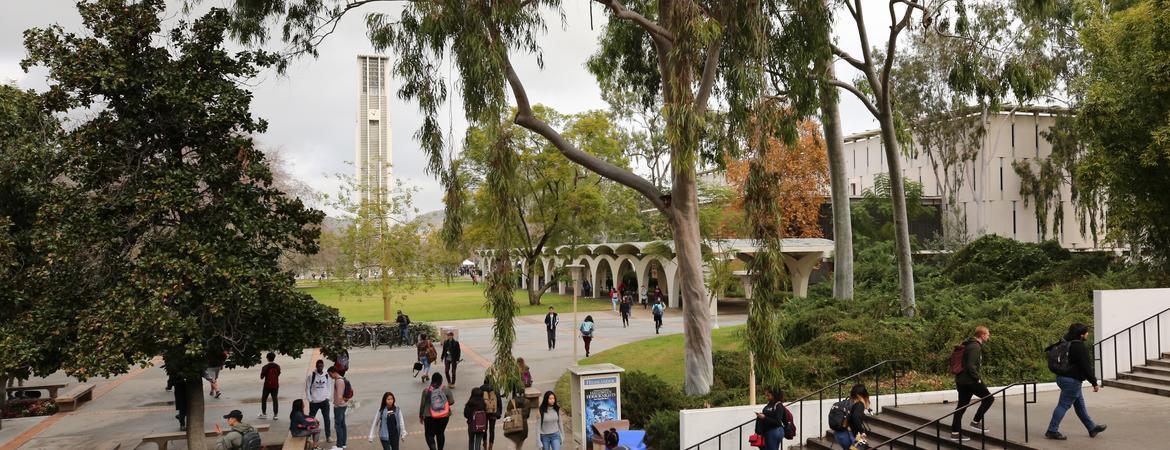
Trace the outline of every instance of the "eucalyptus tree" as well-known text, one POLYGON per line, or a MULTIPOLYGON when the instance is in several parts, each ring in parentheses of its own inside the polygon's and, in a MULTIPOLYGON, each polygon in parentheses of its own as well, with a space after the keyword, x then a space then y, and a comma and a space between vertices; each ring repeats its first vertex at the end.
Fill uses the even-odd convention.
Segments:
MULTIPOLYGON (((692 0, 621 2, 617 0, 597 0, 609 19, 605 34, 624 33, 629 39, 615 39, 616 43, 634 40, 646 50, 643 58, 622 73, 640 81, 635 90, 650 97, 662 95, 664 135, 670 151, 669 191, 630 171, 584 151, 536 114, 524 80, 514 68, 513 58, 526 57, 542 62, 542 34, 547 26, 545 11, 561 12, 559 0, 496 2, 453 0, 423 0, 406 3, 397 18, 380 12, 367 14, 368 36, 376 49, 395 51, 393 72, 403 80, 398 96, 417 102, 424 122, 415 135, 427 156, 427 169, 449 185, 460 181, 444 162, 443 134, 438 119, 438 108, 447 100, 449 84, 439 68, 449 58, 458 72, 464 113, 472 123, 494 122, 507 107, 509 93, 515 102, 514 123, 547 139, 565 158, 595 173, 638 192, 669 223, 678 256, 684 317, 686 394, 701 395, 709 391, 712 381, 710 320, 703 281, 699 237, 696 167, 718 155, 722 136, 713 130, 709 106, 716 103, 724 107, 723 127, 734 131, 751 118, 750 108, 763 93, 763 79, 741 69, 763 66, 766 37, 775 32, 767 17, 784 13, 775 4, 741 0, 715 2, 692 0)), ((310 54, 346 14, 378 1, 352 2, 337 0, 249 0, 235 2, 236 33, 244 42, 259 42, 268 36, 267 22, 275 16, 281 23, 281 36, 293 50, 310 54)), ((626 53, 614 51, 612 65, 622 66, 626 53)))

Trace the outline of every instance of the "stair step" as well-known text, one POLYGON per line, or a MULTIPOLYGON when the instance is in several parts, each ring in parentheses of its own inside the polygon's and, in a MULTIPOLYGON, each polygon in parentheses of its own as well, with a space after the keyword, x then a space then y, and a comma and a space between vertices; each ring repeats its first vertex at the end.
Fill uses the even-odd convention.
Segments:
POLYGON ((1132 368, 1134 373, 1145 373, 1163 376, 1170 377, 1170 367, 1154 366, 1136 366, 1132 368))
POLYGON ((1170 360, 1166 359, 1161 359, 1159 360, 1147 360, 1146 366, 1159 367, 1170 368, 1170 360))
POLYGON ((1123 373, 1118 375, 1118 379, 1136 381, 1156 385, 1161 385, 1170 389, 1170 374, 1165 375, 1140 372, 1134 372, 1132 373, 1123 373))
MULTIPOLYGON (((933 430, 929 432, 923 430, 909 436, 904 437, 895 448, 901 448, 912 449, 916 447, 910 444, 915 441, 913 436, 917 436, 917 448, 930 449, 970 450, 979 447, 971 447, 967 445, 962 445, 949 439, 949 430, 944 427, 940 432, 940 439, 936 439, 933 430)), ((884 419, 879 416, 871 416, 867 418, 867 425, 870 429, 867 434, 869 443, 871 447, 896 437, 909 430, 910 428, 892 423, 884 419)), ((968 441, 963 444, 967 444, 973 441, 968 441)))
POLYGON ((1170 352, 1162 352, 1161 354, 1161 358, 1163 359, 1170 360, 1170 352))
POLYGON ((829 440, 822 437, 818 438, 809 438, 801 448, 807 449, 820 450, 838 450, 838 446, 835 441, 829 440))
MULTIPOLYGON (((982 442, 994 447, 1021 450, 1027 450, 1033 448, 1028 445, 1010 440, 1002 439, 1002 428, 990 430, 985 434, 976 432, 967 427, 962 432, 965 437, 971 438, 971 440, 963 444, 963 448, 983 448, 982 442)), ((895 408, 885 408, 881 414, 874 417, 899 428, 904 432, 929 422, 935 418, 927 418, 895 408)), ((940 434, 943 439, 957 446, 955 442, 949 440, 950 428, 950 420, 946 420, 940 426, 940 434)), ((933 439, 935 435, 934 426, 923 429, 918 433, 924 433, 933 439)))
POLYGON ((1170 386, 1155 384, 1132 380, 1104 380, 1103 383, 1106 386, 1115 387, 1128 390, 1170 397, 1170 386))

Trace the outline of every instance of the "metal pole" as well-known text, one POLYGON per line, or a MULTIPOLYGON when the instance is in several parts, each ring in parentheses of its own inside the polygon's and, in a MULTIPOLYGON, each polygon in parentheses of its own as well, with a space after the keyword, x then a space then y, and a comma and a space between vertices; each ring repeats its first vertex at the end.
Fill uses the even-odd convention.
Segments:
POLYGON ((573 288, 573 365, 576 365, 579 360, 578 355, 578 335, 579 323, 578 325, 577 282, 578 272, 577 268, 572 268, 573 288))
POLYGON ((750 352, 749 353, 749 405, 756 406, 756 381, 754 371, 754 353, 750 352))

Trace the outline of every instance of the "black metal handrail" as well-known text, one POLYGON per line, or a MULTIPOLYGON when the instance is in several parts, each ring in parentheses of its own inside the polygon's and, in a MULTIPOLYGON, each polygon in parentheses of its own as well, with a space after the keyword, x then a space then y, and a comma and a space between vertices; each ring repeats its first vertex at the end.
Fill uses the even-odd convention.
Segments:
MULTIPOLYGON (((951 417, 959 412, 979 405, 984 398, 1002 395, 1001 404, 1003 413, 1002 428, 1003 433, 1002 438, 1005 443, 1008 439, 1007 430, 1007 390, 1020 385, 1024 388, 1023 397, 1024 443, 1029 442, 1029 426, 1028 405, 1037 403, 1037 382, 1026 382, 1014 383, 1004 387, 984 397, 973 398, 969 404, 954 410, 944 415, 876 445, 869 447, 875 450, 887 446, 892 449, 904 438, 911 435, 911 444, 914 448, 918 448, 918 437, 920 431, 933 425, 936 448, 942 448, 943 441, 941 436, 940 427, 941 421, 951 417), (1032 387, 1032 398, 1028 399, 1028 386, 1032 387)), ((986 448, 987 442, 986 428, 980 427, 980 448, 986 448)))
MULTIPOLYGON (((803 424, 805 417, 803 410, 804 402, 810 400, 813 396, 817 396, 817 401, 822 405, 826 393, 835 388, 837 389, 837 398, 841 399, 846 394, 841 387, 853 380, 864 381, 863 376, 874 371, 875 388, 873 394, 876 400, 875 407, 880 408, 881 377, 882 371, 877 369, 889 367, 892 381, 894 400, 894 405, 898 406, 898 380, 904 374, 897 369, 910 365, 906 360, 884 360, 858 372, 838 380, 804 396, 786 403, 785 406, 791 410, 795 404, 799 418, 797 442, 803 442, 803 424)), ((699 450, 701 446, 714 440, 718 442, 718 448, 722 450, 722 438, 729 434, 738 433, 740 443, 746 442, 747 437, 743 432, 744 427, 752 424, 757 420, 753 417, 745 423, 738 425, 687 448, 686 450, 699 450)), ((818 427, 823 428, 824 414, 818 414, 818 427)))
POLYGON ((1113 351, 1112 355, 1114 368, 1114 376, 1122 372, 1119 369, 1117 343, 1121 334, 1126 333, 1128 341, 1128 361, 1130 370, 1133 366, 1133 331, 1138 327, 1142 328, 1143 357, 1150 358, 1148 342, 1149 338, 1147 323, 1154 319, 1156 327, 1157 355, 1162 355, 1161 320, 1162 315, 1170 312, 1169 307, 1129 327, 1094 343, 1094 365, 1101 380, 1105 378, 1105 368, 1102 350, 1106 342, 1113 341, 1113 351))

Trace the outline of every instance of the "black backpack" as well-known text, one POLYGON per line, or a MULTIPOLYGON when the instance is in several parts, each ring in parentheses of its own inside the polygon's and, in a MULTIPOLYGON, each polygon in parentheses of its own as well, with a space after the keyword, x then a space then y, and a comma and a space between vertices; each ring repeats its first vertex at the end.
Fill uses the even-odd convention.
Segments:
POLYGON ((828 414, 829 427, 834 431, 846 431, 848 418, 852 408, 852 399, 844 399, 833 404, 828 414))
POLYGON ((1072 369, 1070 358, 1070 351, 1071 341, 1063 340, 1050 346, 1046 349, 1047 355, 1048 368, 1056 375, 1066 375, 1070 373, 1072 369))
POLYGON ((241 433, 242 437, 241 442, 241 450, 261 450, 262 446, 260 434, 256 430, 254 427, 251 430, 245 433, 241 433))

